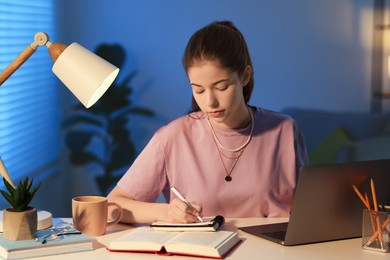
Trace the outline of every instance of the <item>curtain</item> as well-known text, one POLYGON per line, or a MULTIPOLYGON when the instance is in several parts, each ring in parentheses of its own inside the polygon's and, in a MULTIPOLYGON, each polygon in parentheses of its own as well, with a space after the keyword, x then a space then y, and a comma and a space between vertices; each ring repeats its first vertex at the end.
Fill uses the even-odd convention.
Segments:
MULTIPOLYGON (((59 123, 57 91, 58 82, 51 70, 53 63, 45 46, 41 46, 0 88, 0 155, 14 182, 18 182, 26 176, 30 176, 39 181, 49 174, 57 171, 57 161, 59 154, 59 123)), ((55 12, 55 0, 35 0, 31 1, 21 0, 0 0, 0 71, 4 70, 13 59, 31 43, 33 42, 35 33, 42 31, 47 33, 51 41, 55 41, 55 12)), ((1 180, 0 186, 4 185, 1 180)))

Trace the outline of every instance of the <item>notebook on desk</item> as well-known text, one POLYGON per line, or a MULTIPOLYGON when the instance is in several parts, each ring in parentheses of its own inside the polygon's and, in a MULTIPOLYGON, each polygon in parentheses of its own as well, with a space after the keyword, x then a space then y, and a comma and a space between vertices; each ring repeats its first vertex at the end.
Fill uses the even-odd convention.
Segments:
POLYGON ((297 185, 290 218, 288 223, 271 224, 245 227, 238 228, 251 234, 285 245, 296 245, 344 239, 357 237, 361 237, 362 231, 362 210, 364 206, 355 193, 352 187, 353 184, 362 192, 371 192, 370 187, 370 179, 372 178, 375 182, 378 204, 386 205, 390 205, 390 191, 389 187, 390 179, 390 159, 383 160, 367 161, 328 165, 305 166, 301 170, 297 185))

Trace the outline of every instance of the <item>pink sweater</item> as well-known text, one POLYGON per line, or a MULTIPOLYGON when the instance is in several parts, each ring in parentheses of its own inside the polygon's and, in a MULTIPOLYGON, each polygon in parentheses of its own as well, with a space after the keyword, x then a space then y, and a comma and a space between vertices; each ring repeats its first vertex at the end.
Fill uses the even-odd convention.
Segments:
MULTIPOLYGON (((176 186, 184 195, 188 201, 201 205, 205 216, 222 215, 226 217, 267 217, 289 216, 293 199, 294 191, 299 170, 307 161, 307 155, 302 135, 292 119, 286 115, 257 108, 254 114, 255 125, 252 139, 237 162, 231 174, 232 181, 227 183, 224 179, 226 172, 223 166, 206 119, 200 112, 180 117, 159 129, 139 156, 117 184, 122 190, 134 198, 141 201, 154 202, 162 191, 168 200, 176 196, 170 193, 169 186, 176 186)), ((238 147, 245 142, 247 136, 250 131, 250 127, 237 130, 227 130, 213 125, 219 139, 224 146, 232 148, 238 147)), ((224 162, 228 171, 235 160, 230 159, 234 154, 222 150, 224 162)))

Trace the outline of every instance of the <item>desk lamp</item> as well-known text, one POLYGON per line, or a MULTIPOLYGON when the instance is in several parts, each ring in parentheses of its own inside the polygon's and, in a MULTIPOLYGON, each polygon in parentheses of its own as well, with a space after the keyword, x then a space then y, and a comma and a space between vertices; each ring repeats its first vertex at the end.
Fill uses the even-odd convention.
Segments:
MULTIPOLYGON (((0 74, 0 86, 26 61, 35 53, 39 46, 46 45, 50 55, 54 62, 52 71, 79 100, 86 108, 91 107, 106 91, 109 88, 119 72, 118 68, 76 43, 74 43, 68 46, 61 43, 50 42, 47 34, 43 32, 37 32, 34 37, 34 41, 21 52, 0 74)), ((15 186, 0 156, 0 173, 14 188, 15 186)))
MULTIPOLYGON (((118 68, 76 43, 74 43, 68 46, 61 43, 50 42, 47 34, 43 32, 37 32, 34 37, 34 41, 21 52, 0 74, 0 86, 28 59, 35 53, 39 46, 46 45, 50 55, 54 62, 53 68, 53 72, 68 88, 79 100, 86 108, 91 107, 105 92, 109 88, 119 72, 118 68)), ((14 185, 0 157, 0 172, 7 180, 12 185, 14 185)))

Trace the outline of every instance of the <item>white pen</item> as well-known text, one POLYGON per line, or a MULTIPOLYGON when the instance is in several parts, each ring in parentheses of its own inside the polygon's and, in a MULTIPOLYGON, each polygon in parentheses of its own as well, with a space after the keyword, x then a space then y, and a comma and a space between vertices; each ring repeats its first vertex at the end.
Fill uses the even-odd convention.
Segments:
MULTIPOLYGON (((174 186, 173 187, 172 185, 171 190, 179 199, 185 203, 190 207, 193 209, 194 209, 194 208, 189 201, 187 201, 178 189, 174 186)), ((201 222, 203 222, 203 219, 199 216, 197 216, 198 220, 201 222)))

